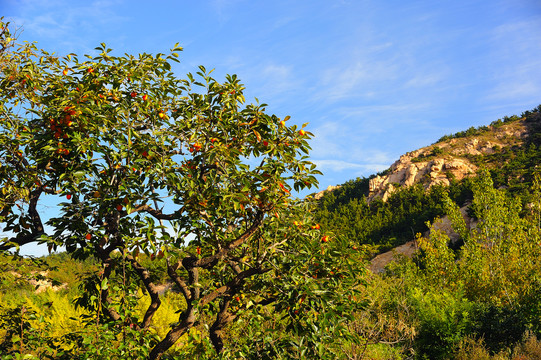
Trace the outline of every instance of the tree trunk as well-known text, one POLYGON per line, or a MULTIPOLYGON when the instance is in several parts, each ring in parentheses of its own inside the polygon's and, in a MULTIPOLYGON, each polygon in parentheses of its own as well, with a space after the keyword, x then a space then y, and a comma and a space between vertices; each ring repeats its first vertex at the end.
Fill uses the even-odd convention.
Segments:
POLYGON ((185 333, 192 327, 195 321, 194 310, 190 307, 181 316, 181 320, 179 325, 170 330, 163 340, 158 343, 152 350, 149 356, 149 360, 156 360, 160 359, 163 354, 185 333))
POLYGON ((230 297, 224 299, 220 306, 220 311, 217 316, 215 321, 209 330, 209 336, 214 347, 217 353, 221 353, 224 347, 222 334, 223 332, 223 328, 229 323, 237 317, 235 315, 231 314, 227 311, 229 307, 230 303, 230 297))

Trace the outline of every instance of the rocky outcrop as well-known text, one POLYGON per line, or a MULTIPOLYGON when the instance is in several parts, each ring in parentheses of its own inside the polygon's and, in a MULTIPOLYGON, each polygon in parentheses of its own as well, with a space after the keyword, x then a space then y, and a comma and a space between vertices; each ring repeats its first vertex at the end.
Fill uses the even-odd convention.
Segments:
POLYGON ((384 272, 386 265, 402 256, 409 257, 411 258, 418 248, 416 240, 412 240, 402 245, 397 247, 392 250, 378 255, 371 260, 369 268, 372 272, 376 274, 384 272))
MULTIPOLYGON (((379 197, 385 201, 397 189, 401 187, 407 187, 420 183, 427 189, 437 184, 449 185, 452 179, 460 180, 468 176, 475 174, 478 169, 477 164, 483 164, 484 156, 494 154, 508 147, 522 145, 529 131, 522 119, 501 126, 489 128, 485 131, 479 132, 474 136, 453 138, 404 154, 383 173, 374 177, 369 180, 369 201, 379 197)), ((370 268, 374 274, 383 272, 386 265, 402 256, 411 257, 417 250, 416 240, 412 240, 387 252, 379 254, 370 261, 370 268)), ((449 218, 445 216, 433 223, 432 229, 443 232, 448 235, 452 244, 459 240, 459 236, 453 229, 449 218)), ((459 209, 469 230, 477 226, 476 221, 467 216, 468 204, 459 209)), ((424 236, 428 237, 431 233, 427 232, 424 236)))
POLYGON ((322 198, 326 192, 329 192, 334 190, 340 188, 340 186, 333 186, 331 185, 326 188, 328 189, 319 192, 314 195, 314 199, 318 200, 322 198))
MULTIPOLYGON (((454 139, 449 136, 444 141, 404 154, 385 171, 369 179, 369 191, 368 202, 378 197, 385 201, 398 188, 421 184, 427 189, 437 184, 449 185, 453 179, 460 180, 477 172, 478 166, 491 165, 484 156, 494 154, 511 147, 523 145, 524 141, 528 135, 528 129, 523 118, 508 123, 492 125, 483 129, 471 132, 472 136, 465 134, 455 135, 454 139)), ((402 256, 411 257, 417 249, 416 240, 411 240, 405 244, 378 255, 371 260, 370 269, 375 273, 382 272, 388 263, 402 256)), ((456 242, 460 236, 453 231, 451 221, 446 216, 433 223, 433 229, 445 232, 449 237, 451 242, 456 242)), ((468 217, 466 205, 460 209, 468 228, 471 229, 476 226, 475 221, 468 217)), ((333 191, 336 187, 330 187, 314 196, 317 200, 327 191, 333 191)), ((431 236, 426 232, 425 237, 431 236)))
MULTIPOLYGON (((52 281, 48 277, 49 274, 48 271, 42 271, 38 272, 30 272, 30 278, 25 280, 36 289, 33 291, 37 294, 41 293, 50 289, 53 291, 58 291, 67 288, 68 284, 64 283, 58 285, 54 285, 52 281)), ((21 274, 12 271, 11 273, 14 277, 19 279, 23 278, 21 274)))
MULTIPOLYGON (((437 231, 441 231, 445 233, 449 238, 451 243, 455 243, 459 240, 460 236, 453 229, 451 221, 448 216, 445 216, 432 223, 432 229, 437 231)), ((469 217, 468 211, 470 204, 467 204, 459 209, 462 216, 465 222, 466 228, 470 230, 476 227, 477 221, 469 217)), ((430 230, 426 235, 428 237, 430 234, 430 230)))
POLYGON ((407 187, 417 183, 423 183, 426 189, 436 184, 449 185, 451 176, 459 180, 471 174, 475 173, 477 167, 466 159, 454 158, 435 158, 429 161, 420 161, 412 162, 413 157, 405 155, 392 165, 390 174, 383 176, 377 176, 369 180, 369 189, 370 193, 369 198, 382 197, 384 202, 397 187, 407 187))
POLYGON ((55 292, 67 288, 67 284, 65 283, 59 285, 55 285, 50 281, 46 279, 32 279, 28 281, 31 285, 35 287, 35 293, 38 294, 47 290, 50 289, 55 292))

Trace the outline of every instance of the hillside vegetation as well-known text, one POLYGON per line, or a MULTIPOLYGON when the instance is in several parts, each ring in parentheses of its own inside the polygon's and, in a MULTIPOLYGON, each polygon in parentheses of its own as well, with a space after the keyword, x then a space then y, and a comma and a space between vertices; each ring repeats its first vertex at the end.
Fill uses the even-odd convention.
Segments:
MULTIPOLYGON (((369 179, 352 180, 321 196, 313 212, 318 221, 317 227, 334 234, 330 251, 353 260, 354 253, 368 260, 375 254, 415 238, 419 250, 413 258, 404 258, 388 265, 384 273, 378 275, 368 272, 366 263, 358 260, 341 270, 335 261, 322 255, 310 265, 311 277, 331 286, 327 279, 341 280, 346 273, 359 280, 352 294, 351 289, 333 287, 336 294, 355 299, 359 307, 349 307, 351 316, 327 342, 329 351, 318 353, 300 332, 295 347, 291 346, 287 320, 271 316, 263 306, 259 317, 244 317, 230 325, 224 340, 231 352, 223 353, 222 357, 234 356, 249 359, 270 359, 280 352, 282 358, 301 359, 318 358, 351 359, 476 359, 512 360, 541 358, 541 193, 538 173, 540 108, 500 123, 450 136, 418 153, 422 155, 436 146, 444 151, 432 156, 450 157, 450 145, 494 136, 495 129, 508 127, 529 129, 522 138, 508 139, 509 144, 482 156, 463 154, 481 170, 460 180, 450 177, 449 184, 420 182, 407 186, 399 185, 384 202, 381 196, 370 196, 369 179), (447 234, 431 224, 438 217, 446 217, 460 240, 452 242, 447 234), (469 217, 475 219, 475 227, 468 226, 458 209, 466 203, 469 207, 469 217), (272 343, 254 341, 265 333, 272 333, 272 343)), ((178 288, 168 282, 166 258, 152 259, 141 253, 140 264, 152 271, 154 283, 163 285, 160 310, 156 314, 151 333, 137 335, 134 329, 119 331, 96 319, 88 305, 99 263, 90 257, 84 263, 65 254, 55 254, 39 259, 28 259, 6 254, 0 257, 1 275, 0 304, 0 348, 2 359, 14 359, 26 354, 27 358, 125 358, 142 359, 147 356, 137 349, 148 349, 154 341, 165 335, 179 308, 186 308, 178 288), (109 343, 108 351, 87 352, 88 346, 102 347, 109 343)), ((198 326, 165 354, 164 358, 184 358, 188 356, 213 357, 204 336, 205 328, 198 326)), ((149 300, 144 291, 136 294, 138 301, 130 309, 130 316, 137 319, 143 316, 149 300)), ((124 274, 119 268, 110 279, 111 286, 122 287, 124 281, 137 282, 132 270, 124 274)), ((315 305, 311 300, 304 306, 305 295, 295 293, 296 311, 307 311, 315 305)), ((311 326, 325 323, 316 316, 311 326)), ((378 175, 389 176, 390 171, 378 175)))
POLYGON ((532 201, 531 190, 535 174, 539 172, 541 153, 541 106, 517 116, 507 117, 495 121, 489 125, 442 137, 437 143, 404 155, 387 170, 371 177, 351 180, 331 191, 325 191, 319 197, 316 218, 327 228, 346 237, 353 243, 367 250, 369 256, 392 248, 414 239, 415 234, 428 232, 428 222, 445 215, 442 195, 447 192, 450 198, 461 206, 472 200, 472 179, 481 168, 487 169, 497 188, 504 188, 509 195, 520 197, 523 213, 532 201))
POLYGON ((385 172, 366 179, 353 180, 333 191, 298 200, 290 192, 317 186, 318 169, 309 159, 310 130, 268 113, 265 104, 246 104, 243 83, 233 74, 220 83, 203 67, 181 79, 171 70, 182 49, 176 44, 168 54, 115 55, 102 43, 96 55, 60 57, 38 48, 35 43, 17 43, 15 32, 0 18, 0 217, 3 237, 0 241, 0 359, 196 359, 541 359, 541 261, 540 108, 447 137, 443 141, 404 155, 385 172), (415 238, 417 253, 388 264, 382 274, 368 270, 368 258, 415 238), (36 259, 19 256, 20 245, 45 243, 51 253, 62 248, 66 252, 36 259))

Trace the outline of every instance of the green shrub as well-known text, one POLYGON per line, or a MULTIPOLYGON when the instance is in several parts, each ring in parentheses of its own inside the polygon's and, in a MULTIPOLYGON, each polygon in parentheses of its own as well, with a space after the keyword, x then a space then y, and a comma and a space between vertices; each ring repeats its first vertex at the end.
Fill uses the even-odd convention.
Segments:
POLYGON ((497 353, 507 348, 512 344, 519 342, 522 338, 527 329, 528 324, 525 323, 525 318, 521 312, 515 309, 508 307, 498 307, 491 305, 483 305, 475 315, 475 325, 471 332, 476 334, 477 338, 483 339, 486 347, 491 353, 497 353))
POLYGON ((419 327, 418 334, 415 340, 415 348, 418 354, 423 358, 434 360, 441 359, 445 359, 455 352, 463 338, 471 332, 472 320, 472 314, 475 304, 465 299, 460 292, 453 293, 444 291, 440 292, 425 292, 420 289, 415 289, 411 295, 413 309, 419 320, 419 327))
POLYGON ((493 358, 485 347, 483 341, 481 340, 469 337, 465 337, 460 343, 457 352, 453 355, 453 359, 458 360, 492 360, 493 358))

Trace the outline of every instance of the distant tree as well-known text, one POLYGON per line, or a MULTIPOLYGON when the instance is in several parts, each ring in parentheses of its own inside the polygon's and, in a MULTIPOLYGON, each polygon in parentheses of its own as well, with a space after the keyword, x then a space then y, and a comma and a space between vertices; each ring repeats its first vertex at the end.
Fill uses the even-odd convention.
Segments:
MULTIPOLYGON (((170 71, 181 49, 177 44, 169 54, 114 56, 104 44, 97 48, 98 54, 81 61, 75 54, 59 57, 37 49, 33 44, 15 45, 6 23, 1 23, 0 132, 0 220, 6 232, 14 234, 0 245, 4 250, 30 243, 46 243, 51 251, 63 246, 75 258, 95 257, 101 264, 101 271, 87 281, 87 292, 79 302, 96 314, 95 322, 112 322, 113 328, 148 333, 161 302, 157 285, 140 260, 142 252, 152 259, 167 259, 167 275, 186 300, 168 334, 153 345, 149 358, 158 359, 182 336, 195 327, 205 330, 216 352, 224 352, 225 327, 244 316, 256 316, 262 307, 272 304, 275 313, 293 338, 302 338, 305 356, 324 357, 325 347, 319 345, 332 340, 334 331, 346 331, 342 323, 353 307, 347 295, 355 291, 353 271, 347 269, 355 263, 338 239, 330 239, 310 217, 308 204, 292 199, 290 192, 316 186, 316 166, 307 160, 311 132, 265 112, 265 105, 244 105, 243 86, 235 75, 226 77, 224 84, 216 81, 204 67, 180 80, 170 71), (151 300, 143 318, 136 318, 130 309, 142 289, 151 300), (55 208, 46 231, 39 205, 45 200, 55 208), (113 278, 127 272, 126 267, 139 279, 136 283, 113 283, 113 278)), ((293 340, 288 345, 276 351, 291 351, 293 340)))
POLYGON ((432 150, 432 155, 438 156, 436 155, 442 155, 445 151, 445 150, 437 146, 435 146, 432 150))
MULTIPOLYGON (((352 243, 357 245, 370 244, 384 250, 401 245, 408 241, 413 240, 416 233, 428 230, 426 223, 443 214, 442 194, 445 190, 443 185, 433 186, 430 190, 425 190, 422 184, 397 189, 385 203, 379 198, 368 201, 363 191, 353 191, 359 189, 368 189, 367 179, 359 179, 348 182, 338 189, 325 194, 318 202, 318 208, 315 214, 317 220, 326 227, 342 234, 352 243)), ((369 255, 373 255, 371 250, 369 255)))
POLYGON ((531 281, 537 281, 533 274, 539 271, 541 264, 538 260, 541 255, 539 244, 541 234, 536 226, 539 212, 540 193, 538 188, 533 192, 531 205, 533 218, 521 218, 521 205, 518 199, 510 199, 504 190, 494 188, 489 172, 485 170, 473 182, 473 200, 469 210, 477 220, 475 228, 469 229, 458 208, 449 198, 445 196, 446 211, 450 218, 454 229, 460 236, 464 244, 456 256, 448 247, 449 239, 444 233, 432 231, 430 239, 422 239, 421 246, 426 255, 426 269, 435 268, 429 272, 447 284, 452 284, 459 279, 466 284, 467 295, 472 299, 478 299, 498 305, 505 304, 512 305, 530 290, 531 281))

